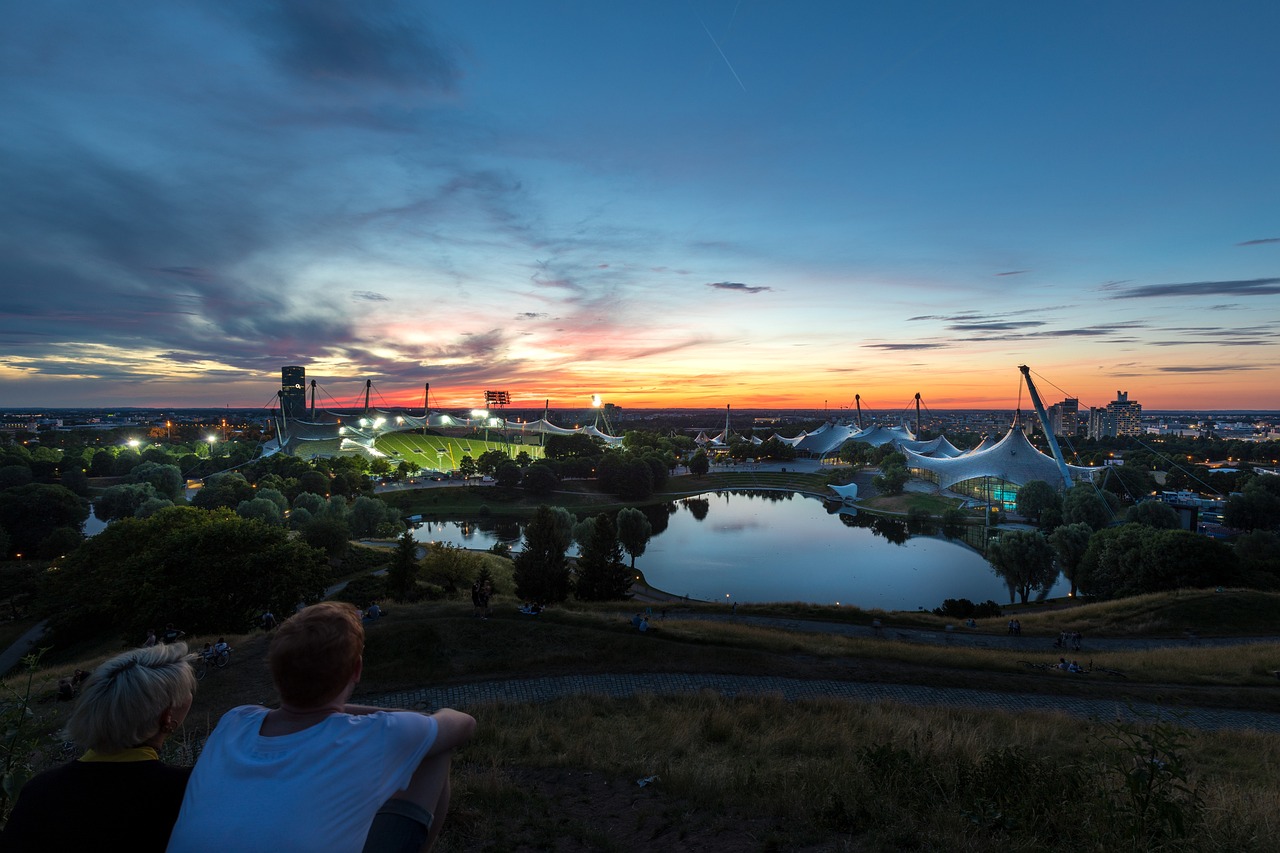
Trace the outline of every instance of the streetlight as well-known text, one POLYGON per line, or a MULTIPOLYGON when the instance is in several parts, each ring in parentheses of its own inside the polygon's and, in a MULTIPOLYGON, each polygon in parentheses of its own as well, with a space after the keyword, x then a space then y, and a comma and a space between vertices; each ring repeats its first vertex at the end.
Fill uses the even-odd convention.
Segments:
POLYGON ((212 459, 213 453, 213 448, 217 441, 217 437, 213 435, 208 435, 205 440, 209 443, 209 458, 212 459))

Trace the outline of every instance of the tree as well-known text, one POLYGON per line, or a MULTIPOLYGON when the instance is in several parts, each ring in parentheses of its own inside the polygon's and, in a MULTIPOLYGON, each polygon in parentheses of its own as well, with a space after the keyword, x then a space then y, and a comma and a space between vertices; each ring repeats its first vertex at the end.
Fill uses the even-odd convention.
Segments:
POLYGON ((1073 597, 1077 591, 1077 573, 1088 547, 1093 531, 1086 523, 1077 523, 1057 527, 1049 537, 1049 541, 1062 574, 1070 581, 1070 593, 1073 597))
POLYGON ((339 561, 346 553, 350 546, 350 530, 345 521, 328 516, 314 517, 301 528, 302 539, 309 545, 323 550, 333 564, 339 561))
POLYGON ((552 435, 546 436, 544 448, 544 457, 552 459, 582 458, 591 459, 599 457, 601 452, 600 448, 590 436, 582 434, 572 435, 552 435))
POLYGON ((628 596, 633 576, 622 560, 622 551, 612 519, 605 513, 595 516, 592 535, 582 548, 578 561, 575 597, 581 600, 625 600, 628 596))
POLYGON ((495 473, 495 481, 498 486, 505 488, 514 488, 519 485, 522 475, 521 468, 514 462, 508 459, 497 466, 495 473))
POLYGON ((487 450, 480 455, 476 461, 477 472, 486 475, 491 475, 495 473, 499 466, 510 461, 506 453, 498 450, 487 450))
POLYGON ((266 524, 275 526, 284 525, 283 512, 277 504, 269 499, 261 497, 256 497, 250 500, 242 501, 236 508, 236 514, 242 518, 258 520, 266 524))
POLYGON ((206 479, 203 485, 191 501, 192 505, 203 509, 228 508, 236 507, 243 501, 251 500, 254 496, 254 490, 245 477, 237 471, 212 475, 206 479))
POLYGON ((471 479, 477 472, 477 467, 475 462, 470 455, 464 455, 460 461, 458 468, 459 472, 464 479, 471 479))
POLYGON ((144 461, 132 469, 129 475, 129 481, 135 483, 148 483, 154 487, 156 494, 176 503, 181 500, 185 500, 185 481, 179 468, 171 464, 159 464, 149 461, 144 461))
POLYGON ((422 573, 425 580, 443 588, 449 594, 455 594, 462 588, 469 587, 474 579, 480 565, 480 557, 461 547, 446 543, 432 544, 428 553, 422 562, 422 573))
POLYGON ((250 628, 264 609, 288 612, 298 600, 315 597, 325 586, 329 575, 321 553, 292 538, 286 530, 238 517, 228 509, 205 511, 190 507, 172 507, 146 519, 131 518, 119 520, 69 554, 49 580, 55 636, 62 642, 113 629, 136 643, 148 627, 172 622, 191 634, 241 632, 250 628))
POLYGON ((1227 525, 1238 530, 1272 530, 1280 526, 1280 477, 1258 475, 1246 482, 1239 494, 1233 494, 1228 498, 1224 511, 1224 520, 1227 525))
POLYGON ((1076 485, 1066 493, 1063 502, 1063 522, 1067 524, 1084 522, 1096 531, 1102 529, 1111 523, 1115 515, 1115 497, 1110 493, 1097 490, 1092 484, 1082 483, 1076 485))
POLYGON ((564 601, 568 595, 570 576, 566 552, 571 541, 573 518, 563 507, 554 509, 542 504, 525 528, 523 549, 514 560, 513 574, 517 595, 523 600, 546 604, 564 601), (568 519, 558 517, 557 511, 568 519))
POLYGON ((27 485, 33 482, 33 476, 31 468, 26 465, 7 465, 0 468, 0 490, 27 485))
POLYGON ((643 511, 633 507, 625 507, 618 512, 617 519, 617 532, 619 541, 622 547, 628 554, 631 560, 630 567, 634 570, 636 557, 643 556, 652 533, 652 525, 643 511))
POLYGON ((387 571, 387 591, 396 600, 407 601, 415 598, 414 592, 416 588, 420 565, 417 555, 418 545, 410 530, 406 529, 398 539, 392 561, 387 571))
POLYGON ((1104 598, 1119 597, 1189 587, 1210 587, 1238 582, 1240 575, 1240 564, 1230 545, 1187 531, 1158 529, 1136 524, 1125 524, 1096 533, 1092 538, 1081 565, 1080 586, 1086 593, 1104 598))
POLYGON ((1177 511, 1162 501, 1149 498, 1138 503, 1128 509, 1125 516, 1125 523, 1135 523, 1159 529, 1180 529, 1181 524, 1177 511))
POLYGON ((701 476, 708 473, 710 465, 709 460, 704 450, 698 450, 689 460, 688 467, 691 474, 697 476, 701 476))
POLYGON ((910 476, 907 469, 905 455, 896 452, 889 454, 883 458, 880 464, 880 473, 873 478, 873 484, 877 490, 887 495, 901 495, 910 476))
POLYGON ((362 538, 378 535, 388 525, 399 525, 398 514, 382 500, 366 496, 361 496, 356 498, 350 509, 349 521, 353 537, 362 538))
POLYGON ((989 546, 987 557, 993 569, 1009 586, 1012 600, 1015 592, 1019 595, 1023 604, 1027 603, 1029 595, 1035 590, 1048 590, 1057 579, 1058 571, 1054 564, 1054 553, 1045 537, 1037 531, 1014 530, 1003 534, 989 546))
POLYGON ((540 496, 550 494, 560 485, 560 478, 549 465, 539 462, 530 465, 523 473, 523 488, 531 494, 540 496))
POLYGON ((99 520, 106 522, 121 518, 131 517, 144 503, 153 498, 159 497, 155 489, 149 482, 119 484, 105 489, 93 503, 94 513, 99 520))
POLYGON ((9 534, 11 551, 24 554, 35 554, 44 540, 58 528, 69 527, 78 532, 83 532, 83 525, 89 514, 89 503, 60 485, 33 483, 0 491, 0 524, 9 534))
POLYGON ((1018 491, 1016 508, 1019 515, 1032 520, 1044 528, 1042 515, 1046 510, 1055 509, 1060 510, 1062 506, 1062 499, 1057 490, 1048 483, 1041 480, 1032 480, 1021 486, 1018 491))

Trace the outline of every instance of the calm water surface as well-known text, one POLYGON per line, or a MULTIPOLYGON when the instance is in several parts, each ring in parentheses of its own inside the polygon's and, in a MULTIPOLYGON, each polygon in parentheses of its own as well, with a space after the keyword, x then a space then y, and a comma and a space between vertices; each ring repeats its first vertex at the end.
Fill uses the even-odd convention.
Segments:
MULTIPOLYGON (((906 537, 901 523, 831 512, 822 500, 786 492, 717 492, 668 504, 666 529, 656 533, 636 564, 651 585, 675 594, 706 600, 750 602, 791 601, 850 604, 868 608, 910 609, 938 607, 946 597, 1009 602, 1008 588, 992 571, 982 555, 965 545, 937 536, 906 537)), ((482 523, 438 522, 423 525, 415 532, 419 541, 444 541, 470 548, 487 548, 501 540, 519 549, 519 527, 514 522, 498 527, 482 523)), ((1067 585, 1061 580, 1052 594, 1065 594, 1067 585)))

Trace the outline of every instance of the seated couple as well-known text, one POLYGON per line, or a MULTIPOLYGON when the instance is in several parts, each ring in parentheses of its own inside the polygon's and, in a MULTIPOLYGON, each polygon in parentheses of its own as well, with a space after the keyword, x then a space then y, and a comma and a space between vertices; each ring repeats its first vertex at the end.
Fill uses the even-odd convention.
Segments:
POLYGON ((190 711, 196 681, 183 643, 128 651, 100 666, 86 684, 67 728, 73 739, 90 750, 81 759, 39 775, 23 788, 0 843, 4 850, 126 849, 134 853, 161 851, 413 851, 429 849, 439 834, 450 800, 449 772, 453 751, 472 737, 476 721, 462 712, 446 709, 430 715, 347 704, 361 673, 364 636, 360 612, 347 604, 323 603, 304 609, 275 630, 268 661, 282 704, 278 710, 243 705, 226 713, 210 736, 194 769, 168 767, 158 760, 158 749, 190 711))
POLYGON ((450 799, 449 772, 453 751, 471 738, 476 724, 471 716, 447 708, 429 716, 347 703, 362 674, 364 638, 360 612, 352 606, 329 601, 309 607, 282 623, 272 638, 268 661, 280 699, 280 709, 241 705, 224 715, 208 740, 193 771, 168 848, 170 852, 315 850, 338 851, 427 850, 439 834, 450 799))

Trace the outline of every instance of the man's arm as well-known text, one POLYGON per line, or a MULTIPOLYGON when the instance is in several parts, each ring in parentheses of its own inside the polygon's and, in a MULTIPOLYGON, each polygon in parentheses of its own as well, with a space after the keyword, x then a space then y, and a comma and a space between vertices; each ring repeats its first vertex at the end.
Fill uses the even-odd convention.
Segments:
MULTIPOLYGON (((429 715, 437 722, 437 736, 426 757, 429 757, 456 749, 468 742, 474 734, 476 727, 476 720, 468 714, 452 709, 446 708, 429 715)), ((343 709, 344 713, 355 715, 362 715, 380 712, 421 713, 410 709, 390 708, 353 704, 346 704, 343 709)))

